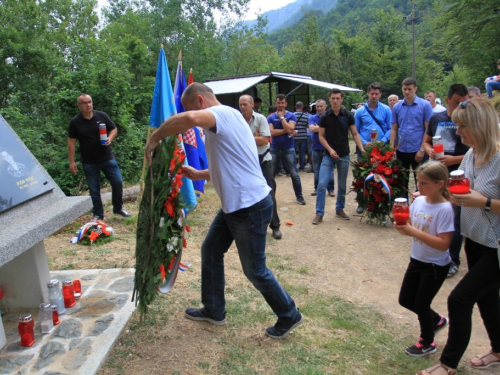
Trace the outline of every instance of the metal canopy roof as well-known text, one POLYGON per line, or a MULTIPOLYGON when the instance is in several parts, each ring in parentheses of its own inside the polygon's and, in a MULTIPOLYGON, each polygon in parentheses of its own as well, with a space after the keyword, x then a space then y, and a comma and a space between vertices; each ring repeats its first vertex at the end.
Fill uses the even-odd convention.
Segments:
POLYGON ((337 88, 343 91, 363 91, 356 88, 315 80, 308 76, 296 75, 287 73, 273 72, 265 73, 235 77, 227 77, 214 80, 209 80, 204 83, 214 91, 215 95, 224 94, 239 93, 261 82, 273 82, 281 80, 287 80, 309 85, 321 87, 327 89, 337 88))

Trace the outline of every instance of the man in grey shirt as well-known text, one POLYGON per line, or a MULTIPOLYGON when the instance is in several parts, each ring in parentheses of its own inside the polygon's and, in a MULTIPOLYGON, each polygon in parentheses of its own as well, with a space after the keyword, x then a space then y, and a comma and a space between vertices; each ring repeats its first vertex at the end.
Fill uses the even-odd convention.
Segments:
POLYGON ((271 135, 269 125, 266 118, 253 110, 254 106, 254 101, 251 95, 242 95, 239 99, 239 107, 242 114, 246 121, 249 125, 257 145, 262 172, 267 183, 272 189, 271 195, 273 203, 273 213, 271 221, 269 225, 272 231, 272 236, 276 239, 282 239, 282 232, 279 230, 280 226, 280 221, 277 210, 277 206, 275 197, 276 187, 272 165, 272 156, 270 152, 270 139, 271 135))

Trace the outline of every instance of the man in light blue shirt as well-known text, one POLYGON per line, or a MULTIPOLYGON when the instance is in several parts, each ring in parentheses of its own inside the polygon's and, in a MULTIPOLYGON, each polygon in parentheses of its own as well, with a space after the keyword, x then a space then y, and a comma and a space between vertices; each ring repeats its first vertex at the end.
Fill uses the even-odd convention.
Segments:
MULTIPOLYGON (((410 77, 404 80, 402 84, 403 100, 394 105, 392 112, 392 124, 390 140, 391 146, 395 147, 397 158, 401 161, 404 168, 409 171, 411 166, 413 170, 415 181, 416 179, 415 170, 423 159, 425 155, 424 140, 429 121, 433 113, 431 104, 427 101, 417 96, 417 83, 414 78, 410 77)), ((408 189, 408 181, 405 189, 408 189)))
MULTIPOLYGON (((363 146, 371 145, 371 142, 374 140, 386 143, 389 142, 391 133, 391 110, 389 106, 379 102, 382 95, 381 85, 377 81, 369 85, 367 89, 368 101, 360 108, 355 113, 355 120, 356 128, 360 136, 363 146), (375 130, 376 134, 372 140, 372 132, 375 130)), ((362 154, 358 148, 356 148, 358 160, 361 158, 362 154)), ((357 212, 359 214, 363 212, 364 208, 358 205, 357 212)))

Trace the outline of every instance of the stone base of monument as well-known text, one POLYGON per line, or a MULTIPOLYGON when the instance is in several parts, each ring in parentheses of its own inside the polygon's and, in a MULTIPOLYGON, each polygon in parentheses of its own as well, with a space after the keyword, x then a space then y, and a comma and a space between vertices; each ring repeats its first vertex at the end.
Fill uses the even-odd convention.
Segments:
POLYGON ((55 327, 51 333, 42 335, 37 310, 23 311, 32 313, 35 321, 35 342, 31 348, 20 347, 20 336, 17 331, 18 319, 18 313, 10 313, 3 316, 7 344, 0 352, 0 374, 56 373, 61 375, 78 374, 90 375, 96 373, 105 360, 107 356, 135 309, 135 303, 130 302, 134 283, 134 269, 107 269, 109 270, 56 271, 50 273, 50 277, 61 280, 70 279, 80 279, 82 287, 82 295, 75 306, 67 309, 66 313, 60 316, 61 323, 55 327))

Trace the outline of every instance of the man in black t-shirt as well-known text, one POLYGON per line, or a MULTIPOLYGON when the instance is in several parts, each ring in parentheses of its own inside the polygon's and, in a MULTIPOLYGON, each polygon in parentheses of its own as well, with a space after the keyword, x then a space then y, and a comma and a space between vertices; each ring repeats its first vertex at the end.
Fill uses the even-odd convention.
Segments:
POLYGON ((104 211, 100 193, 100 173, 102 170, 111 185, 112 189, 113 213, 126 217, 132 216, 123 209, 123 184, 121 172, 112 152, 110 145, 117 135, 117 129, 115 125, 106 113, 99 111, 93 109, 92 98, 87 94, 81 94, 77 100, 77 105, 81 112, 70 120, 68 135, 68 153, 70 165, 70 169, 73 174, 77 174, 77 166, 75 159, 76 141, 79 140, 80 150, 80 159, 87 182, 93 205, 93 211, 94 219, 104 219, 104 211), (104 144, 101 144, 100 132, 99 131, 100 125, 105 125, 107 138, 104 144))
POLYGON ((337 183, 338 189, 336 205, 336 216, 344 220, 349 220, 349 217, 344 213, 347 178, 349 167, 349 143, 348 134, 350 131, 356 144, 363 153, 364 150, 361 139, 356 129, 354 117, 351 112, 346 110, 342 105, 344 97, 341 91, 337 89, 332 89, 329 93, 329 101, 332 107, 321 116, 319 126, 319 139, 325 150, 319 172, 319 180, 317 189, 316 204, 316 215, 311 224, 317 225, 321 223, 323 219, 325 208, 325 192, 335 165, 337 169, 337 183))
MULTIPOLYGON (((457 126, 451 119, 451 115, 461 102, 468 100, 468 91, 467 87, 461 84, 454 84, 449 88, 446 100, 448 107, 447 111, 433 114, 431 118, 425 135, 423 144, 425 151, 431 159, 435 159, 445 164, 450 172, 454 170, 458 169, 465 153, 468 151, 469 147, 463 144, 460 136, 456 134, 457 126), (436 158, 436 154, 433 150, 432 137, 437 135, 441 136, 444 148, 445 156, 436 158)), ((462 236, 460 232, 460 220, 461 206, 453 205, 455 216, 455 228, 449 250, 452 261, 449 268, 448 277, 455 275, 458 271, 460 260, 459 256, 462 244, 462 236)))

